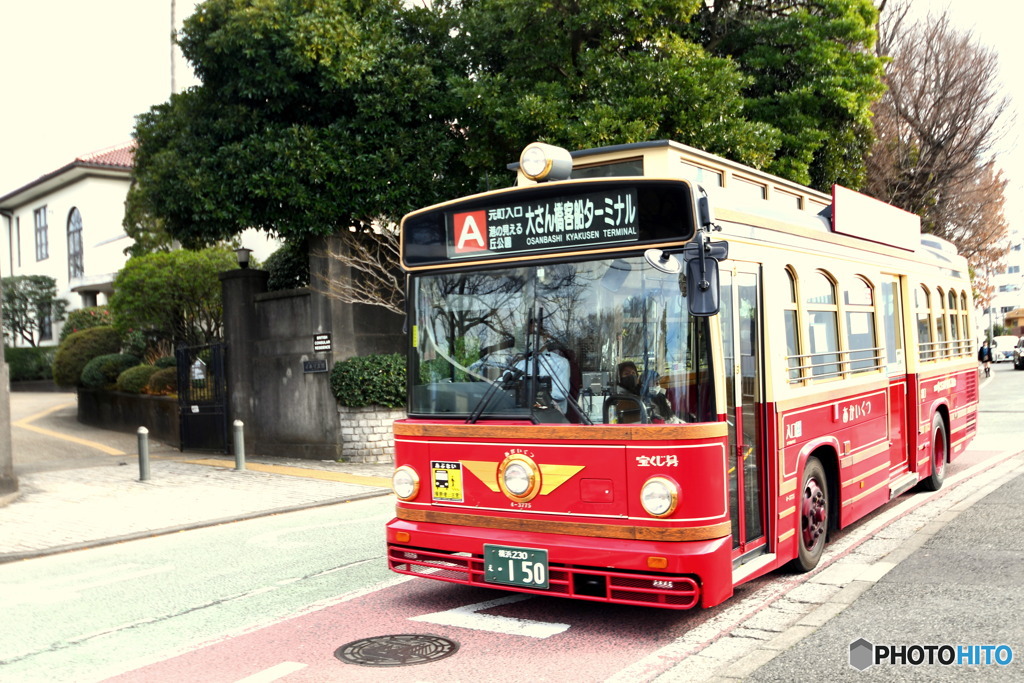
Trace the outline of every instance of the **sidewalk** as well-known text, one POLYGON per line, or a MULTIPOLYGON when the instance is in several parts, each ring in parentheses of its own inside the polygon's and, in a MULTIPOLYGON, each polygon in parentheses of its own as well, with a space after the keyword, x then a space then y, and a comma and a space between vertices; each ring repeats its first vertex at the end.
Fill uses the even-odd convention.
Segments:
POLYGON ((973 451, 988 451, 992 457, 951 475, 937 494, 905 494, 862 523, 871 533, 850 535, 828 545, 819 568, 807 574, 795 574, 782 585, 771 585, 736 601, 726 608, 744 616, 722 615, 693 630, 613 681, 635 680, 658 665, 658 658, 676 662, 653 680, 657 683, 698 680, 711 682, 817 680, 841 681, 878 680, 931 680, 983 675, 988 679, 1024 680, 1024 631, 1019 616, 1024 607, 1024 540, 1024 451, 994 436, 977 438, 962 458, 968 459, 973 451), (914 653, 935 645, 958 655, 952 666, 937 662, 913 662, 914 653), (1013 659, 1009 666, 982 661, 986 646, 1005 646, 1013 659), (910 659, 863 660, 875 646, 912 654, 910 659), (850 654, 860 641, 857 658, 850 654))
POLYGON ((4 506, 0 506, 0 563, 296 510, 390 494, 391 464, 366 465, 320 461, 247 458, 244 470, 236 470, 235 457, 183 452, 155 442, 150 442, 150 477, 140 482, 137 436, 87 427, 77 422, 73 395, 24 397, 12 392, 12 437, 20 491, 4 506), (60 458, 73 468, 41 470, 34 462, 54 462, 60 458), (17 404, 28 405, 33 414, 19 418, 17 404))

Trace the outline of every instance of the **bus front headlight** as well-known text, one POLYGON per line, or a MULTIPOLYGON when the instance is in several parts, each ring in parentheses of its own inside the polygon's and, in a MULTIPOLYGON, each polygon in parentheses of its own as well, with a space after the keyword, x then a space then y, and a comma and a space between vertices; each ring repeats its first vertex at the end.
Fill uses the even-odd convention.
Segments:
POLYGON ((655 517, 665 517, 670 515, 677 509, 679 498, 678 486, 670 479, 661 476, 651 478, 643 485, 640 496, 642 505, 646 512, 655 517))
POLYGON ((518 502, 527 502, 531 500, 539 493, 541 486, 541 475, 538 465, 529 457, 522 454, 513 454, 505 458, 498 468, 498 484, 503 493, 511 500, 518 502))
POLYGON ((392 479, 392 488, 398 498, 402 500, 410 500, 416 497, 419 491, 420 481, 416 472, 410 466, 404 465, 397 468, 394 473, 392 479))

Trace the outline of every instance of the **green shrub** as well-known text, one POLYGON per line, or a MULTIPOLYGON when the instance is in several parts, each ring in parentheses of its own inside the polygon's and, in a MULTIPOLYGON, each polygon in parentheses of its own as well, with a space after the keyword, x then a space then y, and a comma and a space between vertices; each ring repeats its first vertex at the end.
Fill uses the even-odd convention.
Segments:
POLYGON ((71 333, 58 348, 55 356, 53 368, 53 378, 58 385, 67 387, 79 386, 83 369, 87 363, 98 356, 116 353, 120 350, 120 339, 115 330, 108 326, 100 326, 71 333))
POLYGON ((81 386, 98 389, 114 387, 120 374, 126 370, 139 364, 141 359, 133 355, 116 353, 98 356, 87 363, 83 369, 81 377, 81 386))
POLYGON ((169 356, 163 356, 156 360, 155 365, 158 369, 172 368, 176 367, 176 358, 173 354, 169 356))
POLYGON ((153 395, 170 395, 176 393, 177 389, 177 369, 172 367, 158 370, 150 377, 146 392, 153 395))
POLYGON ((156 366, 143 364, 132 367, 125 370, 117 377, 116 386, 117 390, 123 392, 137 394, 146 393, 147 388, 152 375, 160 370, 156 366))
POLYGON ((137 329, 133 329, 122 335, 122 349, 125 353, 133 355, 142 359, 146 354, 149 344, 145 333, 137 329))
POLYGON ((400 354, 379 354, 362 357, 355 357, 336 363, 330 375, 332 392, 342 406, 359 407, 377 405, 392 408, 397 408, 406 406, 406 364, 404 356, 400 354))
POLYGON ((11 382, 52 379, 53 375, 53 363, 56 347, 37 347, 15 348, 5 347, 4 352, 5 361, 9 364, 10 378, 11 382))
POLYGON ((112 316, 106 305, 79 309, 68 312, 66 319, 60 333, 59 342, 63 343, 66 338, 72 333, 101 326, 110 326, 112 322, 112 316))

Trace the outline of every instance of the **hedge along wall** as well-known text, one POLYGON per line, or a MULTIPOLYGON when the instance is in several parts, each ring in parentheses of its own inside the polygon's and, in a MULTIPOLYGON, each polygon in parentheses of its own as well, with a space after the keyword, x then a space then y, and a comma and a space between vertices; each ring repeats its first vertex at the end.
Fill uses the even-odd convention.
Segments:
POLYGON ((375 406, 352 408, 338 405, 341 433, 346 461, 358 463, 394 463, 394 453, 393 422, 398 419, 404 419, 407 415, 405 409, 392 409, 375 406))

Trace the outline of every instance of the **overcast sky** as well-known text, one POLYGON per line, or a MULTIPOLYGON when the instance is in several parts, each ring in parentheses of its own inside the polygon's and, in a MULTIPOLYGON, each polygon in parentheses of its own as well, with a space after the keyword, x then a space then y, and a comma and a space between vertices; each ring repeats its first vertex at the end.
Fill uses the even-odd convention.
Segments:
MULTIPOLYGON (((0 0, 0 63, 4 82, 0 94, 0 195, 4 195, 82 155, 130 140, 135 116, 166 100, 171 92, 170 44, 171 0, 0 0)), ((1000 55, 1005 89, 1014 99, 1014 109, 1024 111, 1024 77, 1018 67, 1024 62, 1024 42, 1019 29, 1020 0, 911 0, 915 13, 948 7, 956 25, 973 30, 980 41, 995 48, 1000 55)), ((1011 181, 1011 203, 1007 213, 1013 227, 1023 232, 1024 193, 1024 141, 1013 126, 999 159, 1011 181)), ((176 0, 178 22, 193 11, 195 0, 176 0)), ((179 86, 196 82, 183 62, 176 68, 179 86)))
MULTIPOLYGON (((86 153, 130 141, 135 116, 168 99, 171 89, 170 60, 171 0, 0 0, 0 65, 3 87, 0 91, 0 195, 6 194, 86 153)), ((176 0, 179 18, 192 13, 195 0, 176 0)), ((190 83, 191 72, 184 63, 177 71, 190 83)))

